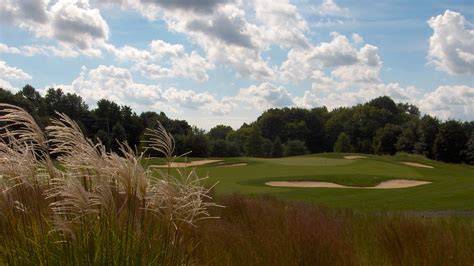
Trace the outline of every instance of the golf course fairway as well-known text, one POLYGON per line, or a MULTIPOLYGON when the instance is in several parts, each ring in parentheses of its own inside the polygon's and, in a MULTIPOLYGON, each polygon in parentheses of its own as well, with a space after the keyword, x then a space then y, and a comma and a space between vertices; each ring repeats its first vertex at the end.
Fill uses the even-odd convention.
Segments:
MULTIPOLYGON (((251 196, 267 195, 286 200, 295 200, 309 202, 325 206, 358 209, 389 210, 423 210, 444 211, 448 210, 469 211, 474 211, 474 167, 460 164, 447 164, 427 159, 421 156, 404 154, 398 154, 394 156, 383 156, 352 154, 327 153, 283 158, 249 158, 245 157, 231 158, 212 158, 219 159, 207 164, 201 164, 195 167, 200 176, 210 175, 206 182, 207 187, 218 182, 214 189, 215 196, 236 193, 251 196), (348 186, 352 188, 334 187, 272 187, 265 184, 277 181, 316 181, 348 186), (404 188, 382 189, 365 189, 390 180, 404 180, 423 181, 422 185, 404 188)), ((189 161, 202 160, 198 158, 188 158, 189 161)))

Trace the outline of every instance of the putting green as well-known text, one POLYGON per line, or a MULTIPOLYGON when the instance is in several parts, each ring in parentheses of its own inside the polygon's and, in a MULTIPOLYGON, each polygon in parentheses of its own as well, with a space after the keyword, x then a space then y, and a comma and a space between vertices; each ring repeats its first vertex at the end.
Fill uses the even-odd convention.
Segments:
POLYGON ((240 193, 247 195, 269 195, 288 200, 300 200, 333 207, 364 209, 399 210, 474 210, 474 167, 466 165, 447 164, 427 159, 421 156, 402 154, 394 156, 383 156, 330 153, 274 159, 250 158, 218 158, 224 160, 218 165, 206 165, 198 166, 197 170, 200 175, 210 174, 206 186, 219 182, 213 190, 217 196, 225 194, 240 193), (385 181, 395 179, 414 180, 432 182, 422 185, 408 188, 390 189, 317 188, 283 187, 272 187, 265 185, 266 182, 277 181, 310 181, 329 182, 345 186, 370 187, 385 181), (344 159, 344 156, 366 156, 366 158, 352 159, 344 159), (239 167, 222 167, 222 165, 234 165, 239 163, 239 167), (415 164, 409 165, 404 162, 410 162, 415 164), (420 165, 433 167, 419 167, 420 165))

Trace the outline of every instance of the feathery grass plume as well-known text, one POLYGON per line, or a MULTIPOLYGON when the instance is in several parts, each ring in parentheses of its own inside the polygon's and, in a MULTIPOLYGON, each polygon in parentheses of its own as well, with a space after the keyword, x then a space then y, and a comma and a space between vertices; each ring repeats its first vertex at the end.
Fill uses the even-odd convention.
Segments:
MULTIPOLYGON (((47 137, 36 124, 33 118, 19 107, 1 104, 0 126, 0 180, 0 263, 53 264, 61 263, 72 264, 114 264, 124 262, 130 264, 185 264, 191 261, 190 255, 197 245, 190 230, 199 220, 210 216, 207 208, 218 205, 211 202, 209 190, 199 185, 201 180, 194 170, 190 172, 177 171, 177 178, 171 175, 170 166, 166 174, 159 175, 149 167, 143 167, 144 153, 137 154, 125 143, 119 143, 119 153, 108 151, 100 141, 96 144, 86 137, 76 123, 64 114, 59 114, 46 129, 47 137), (51 155, 57 155, 63 171, 53 166, 51 155)), ((172 160, 175 142, 173 138, 160 123, 158 129, 148 130, 149 148, 164 154, 169 167, 172 160)))
POLYGON ((223 207, 212 202, 209 193, 212 188, 206 189, 199 184, 208 177, 200 178, 197 174, 194 168, 188 173, 178 170, 179 179, 161 172, 156 173, 160 175, 160 179, 150 185, 147 197, 146 208, 152 211, 168 218, 175 228, 182 222, 195 226, 196 222, 202 219, 209 218, 213 218, 207 210, 211 207, 223 207))
POLYGON ((100 210, 98 207, 100 203, 95 193, 87 191, 81 182, 80 177, 70 176, 67 173, 66 178, 58 178, 52 180, 52 188, 46 191, 45 190, 46 199, 51 199, 55 200, 50 205, 54 216, 53 216, 55 227, 52 231, 57 231, 63 234, 76 238, 75 234, 78 232, 72 228, 80 228, 80 230, 91 230, 91 227, 97 218, 100 210))
POLYGON ((25 182, 26 183, 30 183, 30 179, 36 177, 37 170, 38 164, 35 158, 34 153, 31 146, 27 145, 20 145, 15 139, 11 139, 8 144, 4 142, 0 142, 0 171, 3 175, 4 183, 8 183, 12 185, 25 182))
MULTIPOLYGON (((0 152, 0 158, 4 159, 6 155, 11 155, 15 154, 18 156, 24 155, 23 160, 18 160, 19 158, 12 159, 4 161, 3 166, 8 164, 13 165, 21 161, 23 165, 28 164, 30 167, 36 165, 39 169, 48 171, 48 175, 41 175, 44 177, 53 177, 57 174, 57 170, 53 165, 52 161, 49 155, 49 149, 47 139, 45 135, 32 116, 27 112, 21 108, 10 104, 0 103, 0 125, 2 125, 0 129, 0 137, 3 148, 0 152), (7 152, 5 146, 12 150, 7 152)), ((27 178, 23 175, 23 180, 36 178, 36 176, 32 175, 27 178)), ((22 171, 19 166, 17 170, 22 171)), ((32 167, 27 168, 31 170, 32 167)))
POLYGON ((164 156, 166 161, 168 165, 173 161, 174 152, 175 148, 175 141, 172 135, 168 132, 166 130, 161 123, 162 122, 157 121, 157 129, 151 129, 149 128, 145 129, 145 136, 150 138, 142 142, 146 144, 146 148, 154 150, 160 153, 164 156))
POLYGON ((46 157, 48 148, 47 145, 47 140, 41 128, 38 126, 33 117, 21 108, 10 104, 0 103, 0 121, 6 123, 1 128, 3 132, 0 135, 3 138, 13 137, 21 143, 26 143, 33 146, 35 150, 42 153, 42 156, 46 157))
MULTIPOLYGON (((168 171, 165 173, 152 167, 155 175, 160 176, 158 181, 150 184, 150 188, 148 192, 146 204, 147 209, 160 214, 168 218, 172 225, 177 229, 179 223, 184 222, 193 226, 199 220, 205 218, 211 218, 207 209, 210 207, 221 207, 211 202, 212 198, 208 195, 212 188, 208 189, 201 186, 201 182, 208 177, 200 178, 194 168, 190 171, 183 171, 176 169, 178 176, 177 178, 170 174, 170 163, 178 157, 174 156, 175 142, 172 136, 162 125, 158 120, 157 129, 147 129, 146 135, 150 138, 144 142, 147 149, 151 149, 159 152, 164 156, 168 166, 168 171)), ((178 156, 179 157, 186 155, 188 153, 178 156)))
POLYGON ((56 113, 60 118, 51 120, 51 125, 46 128, 49 138, 48 142, 51 144, 51 154, 58 155, 58 161, 60 161, 66 169, 73 171, 84 170, 96 173, 104 167, 103 163, 107 161, 105 158, 107 155, 104 146, 99 142, 98 144, 94 144, 90 139, 86 138, 77 123, 64 114, 56 113))
POLYGON ((148 187, 149 179, 151 172, 143 167, 140 162, 143 160, 143 154, 136 155, 132 148, 127 143, 118 143, 120 152, 122 156, 120 156, 116 153, 108 153, 108 161, 107 170, 116 180, 119 190, 121 191, 130 197, 136 197, 140 200, 144 199, 146 195, 148 187))

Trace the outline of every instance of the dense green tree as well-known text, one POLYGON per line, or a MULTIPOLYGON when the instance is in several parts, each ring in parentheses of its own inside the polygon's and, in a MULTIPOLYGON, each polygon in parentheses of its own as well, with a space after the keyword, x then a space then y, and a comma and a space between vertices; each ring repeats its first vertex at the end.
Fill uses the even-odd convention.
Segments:
POLYGON ((472 132, 468 141, 467 140, 466 148, 463 152, 464 158, 465 158, 465 162, 469 164, 473 164, 474 166, 474 132, 472 132))
MULTIPOLYGON (((175 137, 176 153, 180 154, 193 150, 193 156, 207 156, 209 153, 214 156, 242 156, 242 155, 279 157, 283 155, 281 142, 287 142, 286 147, 301 146, 305 145, 309 153, 338 150, 349 150, 347 143, 352 144, 352 151, 361 152, 393 153, 399 151, 420 153, 428 157, 449 162, 463 162, 472 163, 474 121, 467 122, 449 121, 441 123, 437 118, 426 115, 420 118, 419 109, 414 105, 403 103, 396 104, 388 96, 378 97, 368 102, 351 107, 337 108, 329 112, 325 107, 312 109, 292 108, 270 109, 266 111, 252 124, 245 124, 235 131, 231 127, 220 125, 213 128, 205 135, 203 130, 192 128, 185 120, 169 119, 164 112, 142 112, 139 117, 129 106, 120 106, 110 100, 100 100, 97 104, 97 108, 90 110, 79 95, 64 92, 58 88, 50 88, 43 97, 33 86, 25 85, 16 95, 0 87, 0 102, 12 104, 24 108, 33 116, 40 126, 47 126, 50 118, 56 116, 55 112, 64 113, 76 121, 87 137, 94 139, 99 136, 108 149, 118 150, 114 139, 126 140, 132 148, 147 138, 143 132, 146 127, 155 129, 159 121, 175 137)), ((290 154, 302 153, 301 150, 295 153, 290 149, 290 154)))
POLYGON ((250 133, 247 141, 245 145, 246 146, 246 150, 247 156, 256 157, 260 157, 263 155, 262 146, 263 139, 261 133, 260 128, 256 125, 255 125, 251 127, 250 133))
POLYGON ((240 151, 245 154, 247 153, 246 146, 246 144, 248 141, 252 128, 251 126, 245 123, 238 129, 238 130, 230 132, 227 136, 226 140, 233 143, 238 146, 240 151))
POLYGON ((118 151, 120 146, 119 143, 122 143, 126 141, 127 139, 127 137, 126 132, 124 128, 120 123, 116 123, 112 128, 111 137, 110 135, 111 139, 112 143, 111 142, 111 147, 113 150, 118 151))
POLYGON ((287 135, 288 138, 291 139, 305 140, 305 138, 309 133, 309 129, 306 124, 306 121, 302 120, 298 120, 300 121, 294 121, 287 123, 286 132, 288 132, 287 135))
POLYGON ((401 133, 401 129, 398 125, 388 124, 386 126, 377 130, 376 134, 373 141, 373 146, 375 154, 388 154, 392 155, 396 153, 396 149, 395 145, 399 136, 401 133))
POLYGON ((417 131, 418 140, 415 144, 415 151, 420 154, 422 154, 430 158, 434 158, 433 150, 434 144, 435 139, 438 133, 440 124, 439 120, 428 115, 424 115, 419 121, 417 131))
POLYGON ((396 147, 397 151, 401 151, 411 153, 413 153, 415 149, 415 142, 416 144, 418 138, 417 135, 417 125, 415 121, 413 121, 405 124, 398 139, 396 143, 396 147))
POLYGON ((376 98, 368 102, 367 105, 386 110, 391 113, 395 115, 399 113, 400 111, 396 104, 390 97, 386 96, 383 96, 376 98))
POLYGON ((228 134, 233 131, 232 127, 223 125, 218 125, 210 129, 208 136, 211 140, 225 140, 228 134))
POLYGON ((275 139, 277 136, 286 138, 286 134, 285 129, 286 125, 285 120, 283 115, 284 111, 280 109, 269 109, 262 114, 257 120, 257 124, 260 126, 263 137, 270 139, 275 139))
POLYGON ((284 151, 285 156, 290 156, 303 155, 308 153, 309 152, 304 141, 298 140, 290 140, 286 143, 284 151))
POLYGON ((89 112, 88 107, 81 97, 77 94, 65 93, 60 89, 49 88, 44 98, 44 101, 46 105, 46 111, 49 116, 52 117, 56 116, 56 112, 63 113, 67 115, 72 119, 76 121, 81 121, 85 113, 89 112))
POLYGON ((342 132, 343 133, 340 133, 335 144, 334 145, 334 152, 345 153, 352 152, 353 148, 351 144, 350 140, 346 133, 342 132))
POLYGON ((94 139, 95 141, 99 141, 107 147, 105 148, 110 148, 111 144, 111 140, 108 134, 104 130, 100 130, 95 134, 94 139))
POLYGON ((305 136, 304 140, 308 148, 311 153, 318 153, 326 150, 325 143, 325 125, 328 115, 328 110, 324 107, 320 108, 314 108, 309 111, 305 119, 308 130, 305 136))
POLYGON ((209 156, 209 142, 204 130, 198 129, 197 127, 193 127, 193 129, 186 134, 185 140, 185 144, 187 151, 191 151, 191 152, 190 156, 197 157, 204 157, 204 158, 209 156))
POLYGON ((274 142, 273 143, 271 153, 271 157, 278 158, 283 156, 283 148, 281 140, 279 137, 276 137, 274 142))
POLYGON ((270 139, 263 138, 262 141, 262 156, 265 157, 271 157, 272 146, 273 144, 270 139))
POLYGON ((175 149, 174 153, 179 156, 187 153, 191 151, 191 149, 190 151, 186 145, 186 143, 187 135, 179 134, 174 134, 173 137, 175 141, 175 149))
POLYGON ((26 100, 31 107, 30 108, 33 114, 37 115, 38 117, 42 117, 47 115, 46 104, 44 99, 40 94, 35 88, 27 84, 18 92, 18 95, 26 100))
POLYGON ((22 108, 31 113, 34 111, 32 107, 25 98, 19 96, 14 94, 9 91, 2 88, 0 88, 0 102, 3 103, 14 105, 22 108))
POLYGON ((242 153, 239 146, 235 142, 231 142, 227 141, 227 156, 230 157, 235 157, 242 156, 242 153))
POLYGON ((350 121, 348 127, 348 135, 352 137, 351 141, 354 145, 355 152, 370 153, 372 149, 372 145, 371 144, 378 129, 382 128, 393 120, 393 114, 387 110, 383 108, 375 107, 371 105, 360 105, 355 107, 350 121))
POLYGON ((334 145, 340 133, 345 132, 348 134, 350 132, 349 128, 350 128, 349 124, 352 119, 352 110, 348 108, 343 107, 337 108, 328 114, 328 118, 325 124, 324 141, 324 151, 333 151, 334 145))
POLYGON ((127 106, 121 106, 120 110, 121 114, 121 117, 120 121, 126 133, 126 139, 130 147, 134 148, 140 144, 140 137, 144 129, 143 123, 138 115, 134 112, 133 112, 131 108, 127 106))
POLYGON ((111 135, 112 127, 116 124, 120 122, 121 118, 121 111, 119 105, 111 101, 104 99, 102 99, 97 102, 97 107, 94 111, 96 122, 97 130, 103 130, 107 133, 110 138, 111 135))
POLYGON ((467 142, 467 138, 461 123, 457 121, 453 120, 448 120, 440 125, 439 131, 435 139, 434 144, 433 150, 435 158, 440 161, 457 163, 462 162, 462 155, 461 151, 465 149, 467 142))
POLYGON ((405 115, 413 116, 418 118, 420 116, 420 112, 418 107, 414 105, 406 103, 398 103, 397 106, 399 110, 402 114, 407 114, 405 115))
POLYGON ((228 155, 228 148, 227 141, 226 141, 222 139, 216 139, 218 140, 214 140, 210 141, 210 156, 213 157, 227 157, 228 155))

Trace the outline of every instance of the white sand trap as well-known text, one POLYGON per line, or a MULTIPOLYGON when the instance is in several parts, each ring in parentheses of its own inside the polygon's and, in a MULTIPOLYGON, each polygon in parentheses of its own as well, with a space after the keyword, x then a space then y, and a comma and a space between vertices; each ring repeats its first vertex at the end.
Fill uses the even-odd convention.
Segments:
POLYGON ((359 159, 368 158, 365 156, 344 156, 344 159, 354 160, 355 159, 359 159))
MULTIPOLYGON (((220 162, 223 160, 197 160, 199 161, 185 162, 174 162, 170 163, 170 167, 172 168, 189 167, 197 166, 214 163, 220 162)), ((166 168, 169 166, 167 165, 154 165, 154 167, 161 168, 166 168)))
POLYGON ((431 169, 435 167, 431 166, 418 163, 410 162, 400 162, 400 163, 411 166, 416 167, 426 168, 430 168, 431 169))
POLYGON ((311 188, 341 188, 376 189, 387 189, 404 188, 413 187, 417 186, 431 183, 431 182, 424 181, 410 180, 398 179, 384 181, 375 186, 369 187, 360 187, 346 186, 334 183, 329 182, 311 181, 276 181, 266 182, 265 184, 269 186, 278 187, 288 187, 311 188))
POLYGON ((246 163, 236 163, 234 164, 220 165, 217 167, 236 167, 245 166, 248 164, 246 163))

